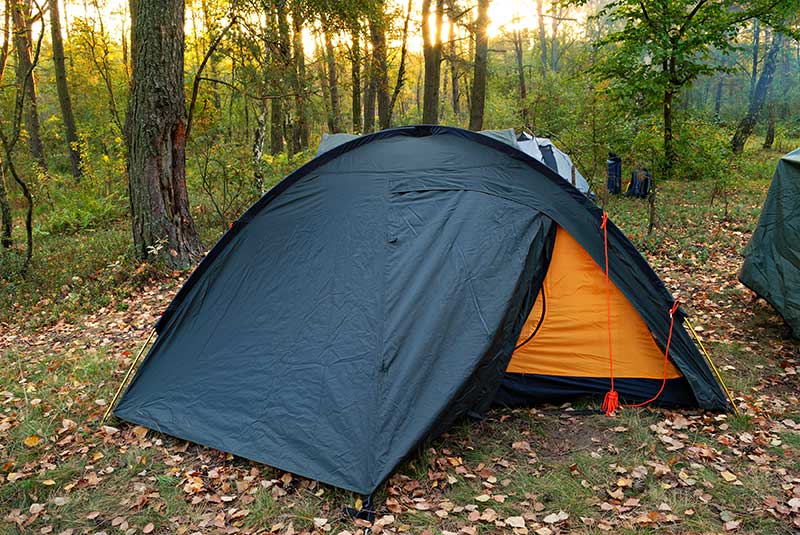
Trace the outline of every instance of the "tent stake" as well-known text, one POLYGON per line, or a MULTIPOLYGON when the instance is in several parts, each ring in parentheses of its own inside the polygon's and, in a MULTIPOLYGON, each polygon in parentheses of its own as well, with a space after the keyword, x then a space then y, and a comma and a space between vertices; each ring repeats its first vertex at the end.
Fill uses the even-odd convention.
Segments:
POLYGON ((684 317, 684 321, 694 339, 704 354, 706 359, 710 365, 716 377, 723 389, 736 415, 740 416, 741 414, 738 407, 735 402, 731 393, 725 384, 720 373, 715 365, 708 352, 699 338, 688 317, 684 317))
POLYGON ((152 338, 155 333, 155 329, 152 329, 147 339, 131 364, 107 408, 100 422, 101 425, 103 425, 111 413, 124 387, 142 355, 149 344, 152 338))

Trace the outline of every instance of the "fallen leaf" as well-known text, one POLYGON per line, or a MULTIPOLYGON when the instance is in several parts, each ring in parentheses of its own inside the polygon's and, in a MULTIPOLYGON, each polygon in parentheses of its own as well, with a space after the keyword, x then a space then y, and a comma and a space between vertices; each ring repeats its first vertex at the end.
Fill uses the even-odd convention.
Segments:
POLYGON ((505 521, 507 525, 516 528, 521 528, 525 527, 525 521, 523 517, 519 516, 511 516, 513 517, 508 517, 505 521))
POLYGON ((569 518, 568 514, 562 510, 557 513, 552 513, 548 515, 543 518, 543 522, 549 524, 553 524, 561 522, 569 518))
POLYGON ((731 521, 725 522, 723 526, 726 531, 733 531, 739 528, 741 522, 737 520, 735 520, 731 521))
POLYGON ((24 445, 30 448, 36 447, 41 441, 40 437, 36 435, 31 435, 24 439, 23 442, 24 445))

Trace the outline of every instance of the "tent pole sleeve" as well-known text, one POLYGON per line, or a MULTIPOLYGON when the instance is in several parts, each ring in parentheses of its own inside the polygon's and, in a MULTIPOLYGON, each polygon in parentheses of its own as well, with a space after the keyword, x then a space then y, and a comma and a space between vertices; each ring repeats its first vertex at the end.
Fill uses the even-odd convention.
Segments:
POLYGON ((152 338, 155 333, 155 329, 152 329, 147 339, 136 356, 119 385, 100 422, 101 425, 105 423, 112 411, 123 389, 130 377, 145 350, 148 346, 152 338))
POLYGON ((740 416, 741 414, 739 409, 733 398, 732 394, 726 385, 719 371, 710 356, 710 355, 699 338, 688 317, 684 317, 684 322, 688 328, 694 339, 704 354, 706 359, 714 373, 718 381, 725 393, 736 415, 740 416))

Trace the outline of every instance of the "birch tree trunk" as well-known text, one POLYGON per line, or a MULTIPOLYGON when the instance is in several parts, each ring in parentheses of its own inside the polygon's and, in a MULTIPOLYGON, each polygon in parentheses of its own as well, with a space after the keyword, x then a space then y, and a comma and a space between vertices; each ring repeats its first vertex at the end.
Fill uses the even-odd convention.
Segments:
POLYGON ((741 120, 731 141, 731 147, 734 153, 741 153, 747 140, 754 130, 759 114, 764 104, 775 74, 778 56, 782 45, 783 37, 781 33, 775 32, 768 52, 763 61, 763 66, 754 89, 747 112, 741 120))

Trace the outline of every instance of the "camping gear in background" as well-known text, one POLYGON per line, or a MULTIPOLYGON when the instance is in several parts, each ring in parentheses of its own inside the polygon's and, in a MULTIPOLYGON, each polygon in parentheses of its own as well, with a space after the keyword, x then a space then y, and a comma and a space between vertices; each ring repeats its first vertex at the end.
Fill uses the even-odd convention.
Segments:
POLYGON ((625 192, 625 196, 640 198, 647 198, 650 193, 652 186, 652 177, 646 168, 632 170, 631 180, 625 192))
POLYGON ((607 162, 607 189, 609 193, 615 195, 621 193, 621 171, 622 169, 621 158, 613 152, 609 152, 609 156, 607 162))
POLYGON ((744 263, 739 276, 740 281, 772 305, 792 330, 795 337, 800 339, 800 148, 782 157, 777 166, 757 226, 744 252, 744 263))
POLYGON ((194 271, 156 324, 158 337, 114 412, 124 420, 363 494, 373 493, 415 448, 441 434, 463 415, 481 415, 493 404, 528 405, 608 392, 611 371, 621 400, 641 402, 655 396, 657 405, 730 409, 725 391, 683 327, 684 313, 635 247, 601 211, 546 165, 495 139, 462 129, 439 126, 407 126, 359 137, 321 154, 276 185, 235 222, 194 271), (613 364, 603 342, 614 336, 613 364))

